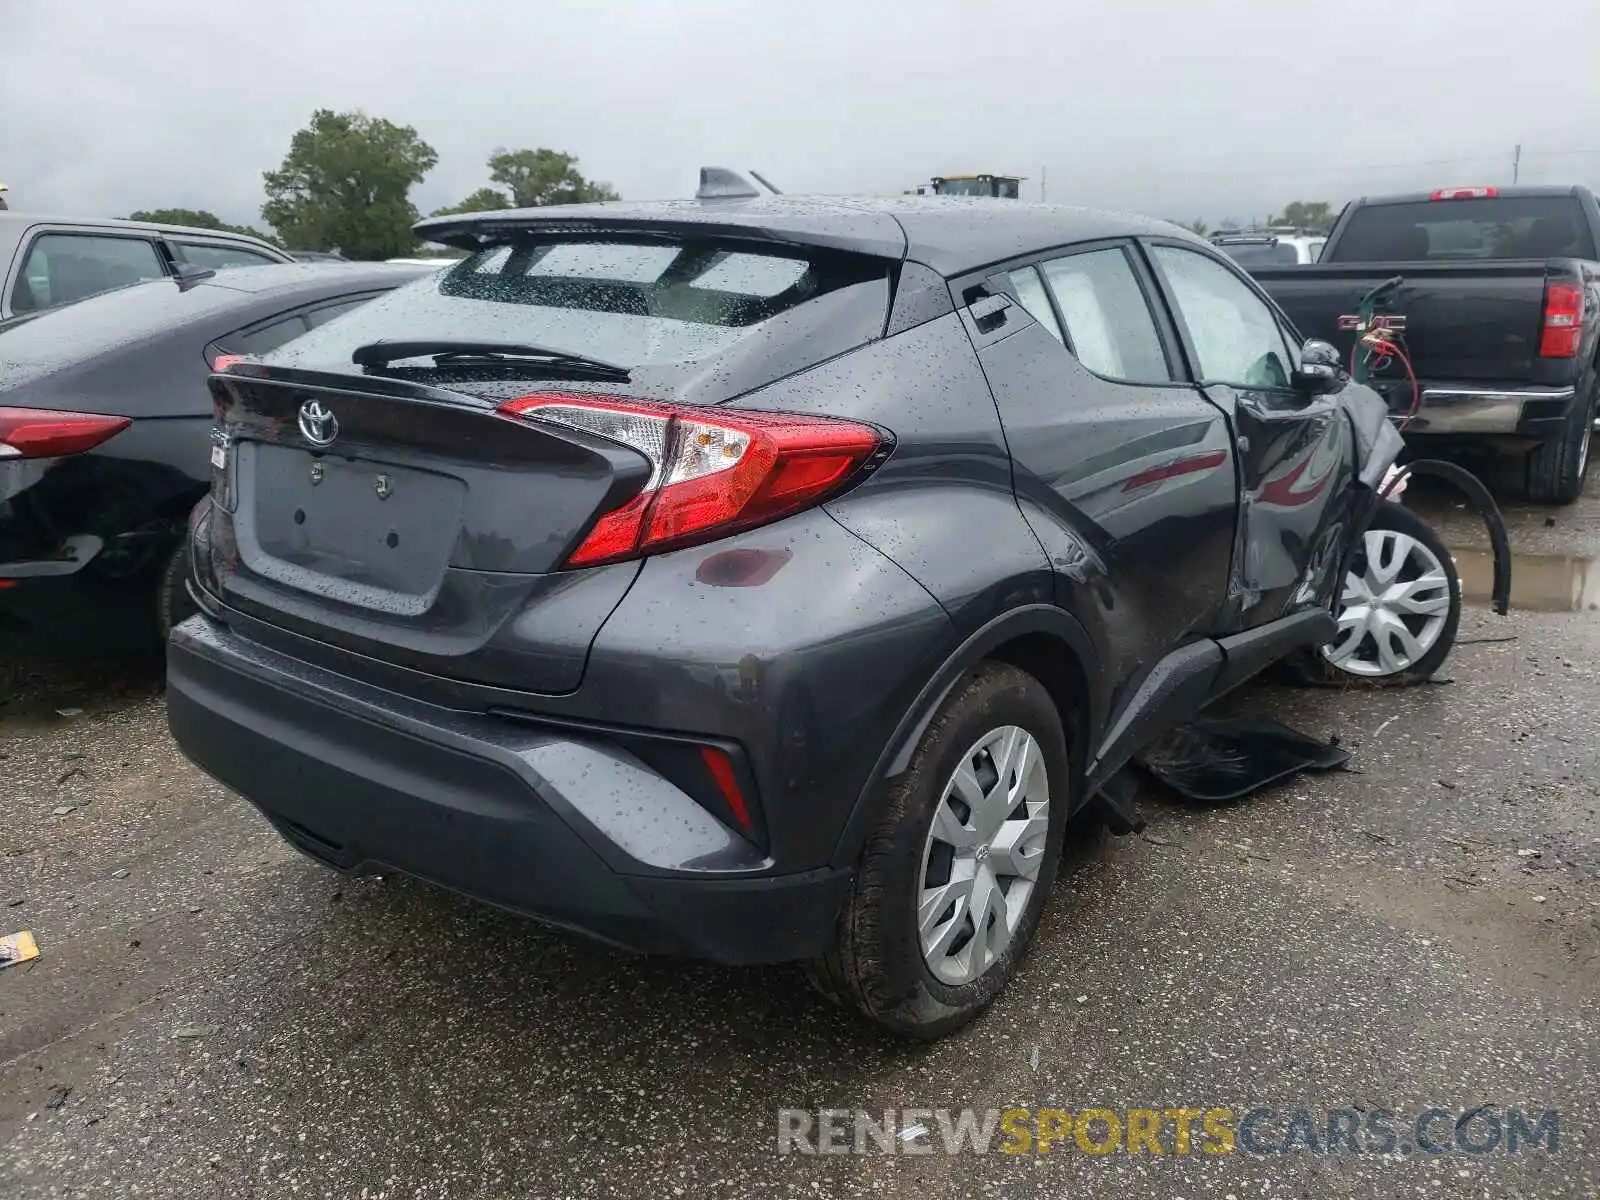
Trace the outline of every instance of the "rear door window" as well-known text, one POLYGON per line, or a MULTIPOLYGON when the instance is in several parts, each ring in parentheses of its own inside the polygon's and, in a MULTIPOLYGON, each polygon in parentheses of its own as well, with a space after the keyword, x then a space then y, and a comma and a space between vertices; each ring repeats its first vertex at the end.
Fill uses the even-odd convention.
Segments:
POLYGON ((1596 246, 1577 196, 1534 196, 1530 197, 1492 197, 1370 205, 1353 211, 1326 262, 1351 262, 1489 260, 1565 257, 1594 259, 1596 246))
POLYGON ((46 232, 37 236, 31 243, 12 291, 12 309, 16 312, 28 312, 57 306, 141 281, 162 278, 166 273, 153 241, 143 238, 95 234, 46 232))
POLYGON ((1087 369, 1106 378, 1135 383, 1166 383, 1173 379, 1145 294, 1123 249, 1106 249, 1078 253, 1042 263, 1044 280, 1060 311, 1072 351, 1087 369))
MULTIPOLYGON (((522 240, 493 246, 347 314, 348 318, 314 330, 270 360, 288 366, 350 371, 353 349, 378 340, 448 339, 513 343, 601 359, 630 368, 636 391, 693 389, 703 399, 725 399, 880 337, 888 311, 890 261, 869 256, 789 246, 775 248, 716 239, 653 237, 601 239, 567 237, 522 240)), ((429 369, 428 359, 392 364, 396 370, 429 369)))
POLYGON ((1009 273, 1008 277, 1026 311, 1058 341, 1065 340, 1037 268, 1030 266, 1009 273))

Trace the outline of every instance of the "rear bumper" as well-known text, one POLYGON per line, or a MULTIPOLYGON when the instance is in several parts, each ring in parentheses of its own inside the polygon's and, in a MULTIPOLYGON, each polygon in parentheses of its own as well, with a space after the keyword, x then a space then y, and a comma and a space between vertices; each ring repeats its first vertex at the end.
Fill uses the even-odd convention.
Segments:
POLYGON ((1407 429, 1407 434, 1450 435, 1498 434, 1541 438, 1558 434, 1576 397, 1575 387, 1521 388, 1472 387, 1438 384, 1423 386, 1421 410, 1407 429))
POLYGON ((168 648, 168 715, 173 735, 188 758, 255 805, 292 845, 339 870, 396 870, 627 950, 688 955, 733 964, 783 961, 814 956, 829 944, 849 872, 831 869, 781 874, 683 792, 625 751, 603 740, 413 702, 264 649, 202 615, 175 630, 168 648))

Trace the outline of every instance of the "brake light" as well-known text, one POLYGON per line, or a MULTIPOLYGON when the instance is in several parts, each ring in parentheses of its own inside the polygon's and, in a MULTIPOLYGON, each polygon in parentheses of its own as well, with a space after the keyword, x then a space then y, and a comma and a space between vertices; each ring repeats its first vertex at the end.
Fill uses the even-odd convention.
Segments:
POLYGON ((1431 200, 1438 201, 1490 198, 1496 198, 1499 194, 1498 188, 1491 186, 1445 189, 1437 190, 1431 193, 1431 200))
POLYGON ((0 459, 17 458, 52 458, 84 452, 102 443, 129 426, 132 421, 127 417, 69 412, 0 407, 0 459))
POLYGON ((246 356, 242 354, 222 354, 217 356, 212 365, 213 372, 223 372, 233 365, 243 360, 246 356))
POLYGON ((1546 285, 1542 331, 1539 354, 1545 358, 1571 358, 1577 356, 1583 332, 1584 311, 1584 291, 1581 286, 1569 283, 1551 282, 1546 285))
POLYGON ((509 400, 496 410, 504 416, 549 421, 626 444, 648 458, 652 471, 642 491, 627 503, 602 515, 567 561, 567 566, 589 566, 707 541, 785 516, 819 502, 856 474, 881 448, 885 438, 873 427, 841 419, 580 395, 540 393, 509 400))

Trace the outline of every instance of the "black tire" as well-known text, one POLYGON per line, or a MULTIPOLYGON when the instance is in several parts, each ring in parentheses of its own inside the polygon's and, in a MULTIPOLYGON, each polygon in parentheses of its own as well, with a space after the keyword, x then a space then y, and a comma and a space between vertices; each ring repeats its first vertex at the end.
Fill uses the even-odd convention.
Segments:
POLYGON ((174 627, 198 611, 187 590, 190 561, 186 539, 172 550, 162 563, 157 579, 155 602, 155 623, 157 636, 163 644, 174 627))
MULTIPOLYGON (((1360 686, 1390 688, 1416 685, 1429 679, 1445 661, 1453 647, 1459 626, 1462 604, 1461 584, 1453 557, 1431 526, 1409 509, 1396 502, 1385 501, 1370 525, 1369 529, 1394 531, 1415 538, 1438 560, 1447 579, 1451 603, 1442 629, 1434 645, 1414 664, 1400 673, 1384 676, 1361 675, 1341 669, 1324 657, 1320 648, 1306 652, 1292 661, 1291 667, 1301 681, 1318 685, 1360 686)), ((1359 572, 1364 564, 1364 549, 1352 563, 1352 570, 1359 572)))
POLYGON ((1000 993, 1029 947, 1058 869, 1067 815, 1071 803, 1068 747, 1061 715, 1043 684, 1020 669, 997 662, 983 662, 955 686, 926 730, 906 771, 887 786, 880 819, 868 836, 840 914, 834 948, 805 967, 814 985, 832 1000, 855 1010, 882 1029, 907 1037, 931 1041, 971 1021, 1000 993), (1042 752, 1050 798, 1040 870, 1011 940, 989 969, 970 982, 953 987, 935 977, 924 959, 916 924, 924 846, 945 786, 966 752, 988 732, 1008 725, 1019 726, 1034 738, 1042 752))
POLYGON ((1589 380, 1579 402, 1575 402, 1559 435, 1540 445, 1528 457, 1526 490, 1529 499, 1535 502, 1564 505, 1573 503, 1582 495, 1589 468, 1590 446, 1596 412, 1596 400, 1600 393, 1600 374, 1589 380))

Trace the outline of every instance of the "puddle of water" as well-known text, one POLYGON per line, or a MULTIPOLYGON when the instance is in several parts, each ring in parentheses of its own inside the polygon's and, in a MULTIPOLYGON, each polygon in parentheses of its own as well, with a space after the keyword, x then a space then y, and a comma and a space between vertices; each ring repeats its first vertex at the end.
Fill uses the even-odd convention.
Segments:
MULTIPOLYGON (((1600 611, 1600 562, 1592 558, 1580 556, 1513 553, 1511 607, 1515 610, 1550 612, 1600 611)), ((1492 552, 1486 549, 1451 549, 1467 600, 1486 603, 1491 599, 1494 561, 1492 552)))

